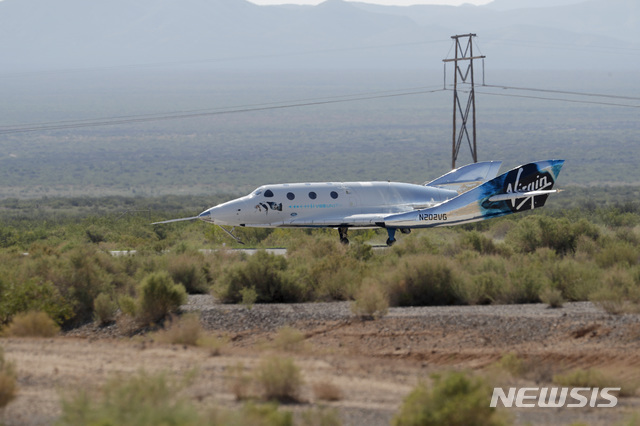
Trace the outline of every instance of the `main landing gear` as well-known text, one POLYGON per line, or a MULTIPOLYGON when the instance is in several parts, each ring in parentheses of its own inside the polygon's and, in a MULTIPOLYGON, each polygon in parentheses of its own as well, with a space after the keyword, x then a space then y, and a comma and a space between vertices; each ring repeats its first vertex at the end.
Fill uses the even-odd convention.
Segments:
POLYGON ((396 242, 395 235, 396 231, 399 230, 403 234, 410 234, 412 229, 408 228, 398 228, 400 229, 394 228, 386 228, 388 233, 388 238, 386 242, 387 246, 391 246, 396 242))
POLYGON ((348 245, 349 243, 349 241, 347 237, 348 229, 348 227, 339 227, 338 230, 341 244, 348 245))
MULTIPOLYGON (((388 238, 386 242, 387 246, 392 246, 396 241, 395 236, 397 229, 403 234, 407 234, 411 233, 411 229, 407 228, 386 228, 388 233, 388 238)), ((338 229, 340 241, 342 244, 347 245, 350 243, 347 237, 348 231, 348 227, 339 227, 338 229)))

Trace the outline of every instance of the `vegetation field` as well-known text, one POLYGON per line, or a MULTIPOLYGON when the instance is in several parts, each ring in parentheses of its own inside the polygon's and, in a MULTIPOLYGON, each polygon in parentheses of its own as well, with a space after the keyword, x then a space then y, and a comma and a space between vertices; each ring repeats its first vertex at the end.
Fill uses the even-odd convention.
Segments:
MULTIPOLYGON (((35 350, 27 344, 35 336, 78 335, 113 339, 140 336, 133 344, 174 344, 217 356, 230 338, 232 350, 243 350, 246 334, 219 329, 217 335, 202 335, 200 323, 179 310, 196 295, 212 297, 221 313, 226 304, 250 313, 258 305, 340 302, 349 307, 348 319, 363 327, 331 321, 316 329, 274 331, 258 334, 285 352, 296 351, 317 332, 335 365, 358 363, 342 345, 366 342, 357 357, 372 347, 381 349, 366 362, 366 375, 374 375, 397 356, 412 363, 399 387, 383 418, 399 424, 414 424, 416 406, 441 407, 440 401, 458 398, 475 413, 491 382, 470 373, 424 376, 425 384, 406 379, 431 361, 439 365, 429 372, 442 373, 444 367, 483 369, 496 362, 516 380, 538 381, 521 371, 549 354, 530 355, 528 347, 495 344, 490 355, 474 358, 482 338, 468 342, 466 327, 447 341, 445 325, 425 338, 424 324, 412 332, 403 320, 382 323, 387 316, 403 317, 400 307, 538 304, 558 309, 575 302, 587 302, 596 328, 579 318, 553 335, 572 349, 576 339, 598 337, 597 350, 620 343, 619 366, 632 368, 637 359, 620 354, 637 343, 636 317, 640 310, 640 197, 637 107, 505 97, 495 90, 478 93, 480 158, 504 160, 503 170, 531 160, 566 158, 558 183, 565 191, 551 197, 544 209, 467 226, 411 232, 391 248, 382 248, 387 234, 376 230, 352 232, 348 248, 340 244, 335 230, 238 229, 239 237, 258 252, 250 257, 220 229, 195 221, 152 226, 152 222, 191 215, 264 184, 290 181, 385 180, 424 182, 449 170, 452 92, 419 93, 441 87, 440 76, 415 73, 316 75, 239 74, 209 75, 203 72, 141 72, 103 71, 6 77, 15 81, 0 88, 0 324, 9 353, 27 355, 35 350), (216 110, 226 113, 187 119, 30 132, 12 132, 10 126, 167 113, 216 110), (452 362, 458 340, 465 342, 469 363, 452 362), (347 94, 368 97, 368 101, 323 103, 347 94), (279 256, 260 249, 285 246, 288 255, 279 256), (255 109, 267 105, 267 110, 228 114, 231 109, 255 109), (420 348, 420 355, 402 352, 405 344, 420 348), (434 343, 447 346, 447 355, 440 357, 434 343), (297 103, 311 104, 297 109, 275 107, 297 103), (416 92, 405 96, 385 97, 398 91, 416 92), (618 326, 630 340, 619 343, 618 326), (603 318, 614 318, 614 324, 605 326, 603 318)), ((186 373, 182 382, 143 371, 126 379, 98 378, 102 390, 55 399, 52 418, 64 424, 119 423, 123 414, 152 401, 137 424, 157 424, 158 407, 171 407, 178 424, 288 424, 312 417, 326 425, 342 421, 330 412, 290 413, 263 402, 305 403, 298 369, 292 361, 255 360, 263 343, 251 340, 252 348, 241 356, 253 365, 248 379, 242 365, 210 365, 218 382, 220 368, 238 402, 231 410, 193 412, 191 403, 199 398, 186 373), (141 387, 154 390, 148 401, 124 400, 117 395, 135 395, 141 387)), ((493 83, 540 86, 635 96, 627 76, 540 73, 518 83, 507 73, 496 73, 493 83)), ((0 355, 0 403, 9 404, 29 381, 19 358, 0 355)), ((569 368, 601 366, 578 349, 556 378, 545 376, 546 383, 600 383, 610 372, 573 371, 569 368)), ((342 398, 332 383, 323 382, 313 399, 329 401, 342 398)), ((482 410, 483 424, 510 423, 513 419, 482 410)), ((632 399, 638 386, 625 383, 632 399)), ((452 423, 444 411, 441 424, 452 423)))
MULTIPOLYGON (((244 194, 264 183, 315 181, 389 180, 421 183, 447 172, 451 162, 452 91, 443 91, 443 75, 431 72, 371 72, 363 71, 287 74, 273 72, 224 74, 201 71, 104 70, 91 72, 5 76, 0 91, 0 197, 85 196, 107 195, 152 196, 171 194, 210 195, 224 193, 244 194), (19 133, 4 133, 17 125, 22 129, 36 123, 66 124, 70 121, 108 119, 196 112, 213 114, 185 119, 19 133), (252 110, 244 113, 227 113, 236 110, 252 110), (289 105, 306 105, 293 108, 280 108, 289 105)), ((619 96, 623 99, 576 96, 477 87, 478 152, 481 160, 503 160, 505 169, 538 159, 566 158, 561 183, 594 186, 638 183, 637 101, 624 99, 638 95, 633 74, 601 74, 573 72, 510 73, 487 70, 486 83, 619 96), (535 98, 568 99, 563 102, 535 98)), ((472 162, 465 141, 457 165, 472 162)))

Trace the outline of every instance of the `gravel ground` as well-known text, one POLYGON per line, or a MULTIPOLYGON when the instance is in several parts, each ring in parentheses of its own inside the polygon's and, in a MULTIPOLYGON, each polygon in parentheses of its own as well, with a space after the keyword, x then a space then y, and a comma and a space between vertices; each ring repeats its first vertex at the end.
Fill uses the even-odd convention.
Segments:
MULTIPOLYGON (((404 398, 420 378, 453 368, 483 371, 506 353, 513 352, 530 363, 532 378, 512 383, 513 386, 535 386, 539 383, 550 383, 554 372, 571 368, 595 368, 627 373, 640 382, 640 315, 609 315, 589 302, 569 303, 558 309, 551 309, 543 304, 390 308, 387 315, 375 321, 362 321, 351 313, 349 302, 255 305, 251 307, 219 304, 210 295, 191 295, 182 311, 200 311, 202 325, 207 331, 229 336, 228 360, 202 357, 194 352, 183 364, 210 364, 217 375, 203 380, 203 388, 220 379, 226 368, 239 360, 249 365, 274 349, 270 345, 278 329, 284 326, 292 326, 304 332, 307 350, 294 355, 297 364, 301 365, 308 383, 329 379, 344 391, 343 400, 327 404, 338 410, 345 425, 384 425, 389 423, 404 398)), ((640 411, 640 399, 624 398, 615 410, 577 409, 515 409, 511 412, 517 424, 570 424, 576 421, 599 425, 612 424, 624 419, 629 411, 640 411)), ((83 352, 93 350, 105 357, 104 349, 90 348, 91 344, 140 333, 120 322, 107 327, 97 327, 93 324, 68 332, 67 336, 87 338, 89 347, 82 347, 83 352)), ((135 361, 135 347, 133 355, 113 356, 100 365, 121 369, 129 367, 126 363, 135 361), (121 358, 125 364, 120 367, 116 360, 121 358)), ((152 344, 140 354, 152 350, 160 352, 151 359, 174 363, 174 354, 152 344)), ((219 389, 211 392, 211 398, 224 401, 232 399, 219 389)), ((295 411, 308 408, 305 404, 286 408, 295 411)), ((147 338, 137 337, 144 347, 147 338)), ((179 364, 170 364, 173 371, 179 364)), ((144 365, 150 361, 139 360, 144 365)))

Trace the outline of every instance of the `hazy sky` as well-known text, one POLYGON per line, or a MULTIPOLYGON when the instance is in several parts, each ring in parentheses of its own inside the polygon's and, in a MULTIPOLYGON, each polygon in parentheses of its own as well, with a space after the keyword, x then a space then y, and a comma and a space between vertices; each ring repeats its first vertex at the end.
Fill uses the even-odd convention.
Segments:
MULTIPOLYGON (((357 0, 366 3, 388 5, 405 6, 417 4, 429 4, 452 5, 457 6, 465 3, 479 5, 490 3, 493 0, 357 0)), ((314 5, 320 3, 325 0, 248 0, 253 3, 261 5, 286 4, 299 4, 314 5)))

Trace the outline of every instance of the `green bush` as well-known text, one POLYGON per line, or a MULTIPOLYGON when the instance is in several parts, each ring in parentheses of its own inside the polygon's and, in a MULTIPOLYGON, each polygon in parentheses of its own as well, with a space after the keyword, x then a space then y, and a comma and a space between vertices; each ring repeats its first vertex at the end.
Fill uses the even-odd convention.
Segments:
POLYGON ((268 400, 276 400, 282 402, 295 402, 299 401, 301 387, 303 382, 300 371, 291 358, 286 358, 274 356, 263 360, 256 370, 256 380, 263 390, 263 397, 268 400))
POLYGON ((635 396, 637 390, 640 384, 637 380, 632 380, 627 377, 619 376, 596 369, 591 368, 587 369, 575 369, 561 374, 553 375, 553 383, 561 386, 576 387, 602 388, 607 387, 621 387, 620 396, 635 396))
POLYGON ((356 294, 355 299, 351 305, 351 311, 356 315, 363 319, 377 319, 387 314, 389 303, 387 296, 378 283, 370 279, 365 279, 356 294))
POLYGON ((63 297, 58 289, 52 282, 48 281, 42 282, 36 278, 32 278, 22 282, 18 285, 12 282, 4 286, 0 286, 0 323, 8 323, 16 314, 31 311, 40 311, 44 312, 48 315, 59 325, 72 318, 74 314, 72 301, 63 297))
POLYGON ((462 241, 463 246, 466 246, 474 250, 479 253, 484 254, 493 254, 497 252, 496 246, 492 239, 476 231, 471 231, 464 234, 462 241))
POLYGON ((601 307, 607 312, 613 314, 640 312, 640 283, 637 276, 631 270, 619 268, 614 268, 604 272, 602 287, 595 291, 589 296, 590 300, 601 307))
POLYGON ((166 323, 161 331, 153 334, 153 337, 158 341, 162 343, 197 346, 203 336, 203 330, 200 321, 199 315, 191 313, 180 317, 174 316, 166 323))
POLYGON ((15 398, 17 390, 15 367, 13 363, 5 360, 4 355, 4 351, 2 347, 0 347, 0 410, 10 403, 15 398))
POLYGON ((578 240, 582 235, 595 240, 599 237, 599 232, 596 226, 589 223, 584 219, 573 223, 566 218, 554 218, 546 216, 534 216, 520 220, 514 228, 510 230, 506 237, 507 242, 516 248, 516 250, 525 253, 531 253, 542 247, 546 247, 552 249, 559 255, 573 254, 576 250, 578 240))
POLYGON ((94 301, 94 320, 100 325, 105 325, 110 323, 114 321, 117 313, 118 307, 117 303, 113 300, 111 296, 105 293, 102 293, 98 295, 94 301))
POLYGON ((205 424, 196 410, 194 405, 184 398, 177 395, 181 388, 178 384, 170 382, 164 374, 151 375, 145 372, 141 372, 129 377, 115 376, 108 380, 102 391, 102 396, 98 398, 92 398, 86 393, 82 392, 62 398, 62 413, 58 425, 81 426, 90 424, 99 425, 194 425, 205 424))
POLYGON ((166 315, 176 312, 180 306, 187 302, 187 293, 182 285, 176 285, 171 278, 166 272, 157 272, 149 275, 143 280, 139 288, 138 305, 138 315, 141 320, 145 322, 155 322, 163 319, 166 315))
POLYGON ((5 329, 3 334, 13 337, 54 337, 60 330, 57 324, 44 312, 30 311, 31 312, 20 313, 16 315, 5 329))
POLYGON ((570 301, 584 301, 589 299, 589 295, 600 287, 601 279, 601 271, 591 262, 585 263, 566 257, 556 262, 547 269, 547 274, 550 280, 551 286, 559 290, 563 298, 570 301))
POLYGON ((457 290, 459 279, 455 272, 455 268, 451 261, 440 256, 426 255, 413 255, 401 260, 397 266, 397 270, 387 278, 386 288, 389 295, 390 306, 422 306, 458 304, 464 302, 457 290))
MULTIPOLYGON (((207 425, 216 426, 216 425, 225 426, 244 426, 248 425, 255 426, 293 426, 293 417, 292 412, 278 409, 278 405, 274 403, 262 404, 249 403, 244 404, 239 410, 231 410, 219 409, 213 411, 207 420, 207 425)), ((337 423, 320 423, 321 426, 332 426, 337 425, 337 423)), ((305 423, 306 424, 312 425, 315 423, 305 423)))
POLYGON ((315 237, 306 236, 288 250, 288 267, 287 276, 301 288, 302 298, 306 300, 330 301, 352 299, 365 271, 363 258, 368 258, 367 249, 346 247, 338 242, 337 238, 321 234, 315 237))
POLYGON ((484 380, 478 377, 469 377, 466 373, 456 372, 450 372, 443 376, 437 375, 432 376, 434 382, 433 387, 428 387, 425 383, 420 384, 406 397, 400 410, 393 420, 394 426, 424 426, 428 425, 459 426, 484 426, 505 424, 506 422, 498 416, 496 409, 489 406, 492 389, 484 380))
POLYGON ((209 284, 207 272, 208 268, 201 253, 195 253, 183 253, 169 259, 168 267, 168 271, 174 282, 183 285, 188 294, 206 294, 209 290, 209 284))
POLYGON ((626 241, 620 240, 608 240, 604 245, 600 251, 595 257, 597 264, 602 268, 610 268, 616 265, 627 267, 638 264, 640 256, 640 251, 637 247, 626 241))
POLYGON ((260 250, 246 261, 232 264, 217 280, 213 290, 214 294, 224 303, 238 303, 242 301, 241 289, 246 288, 254 288, 257 294, 256 303, 282 303, 299 302, 303 300, 301 289, 285 274, 287 267, 287 260, 283 257, 260 250))

